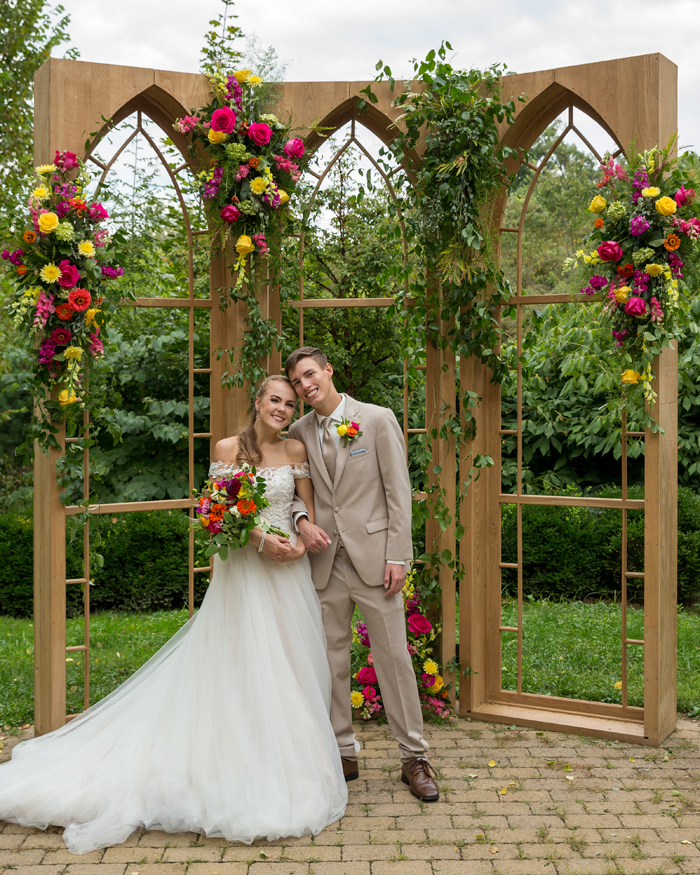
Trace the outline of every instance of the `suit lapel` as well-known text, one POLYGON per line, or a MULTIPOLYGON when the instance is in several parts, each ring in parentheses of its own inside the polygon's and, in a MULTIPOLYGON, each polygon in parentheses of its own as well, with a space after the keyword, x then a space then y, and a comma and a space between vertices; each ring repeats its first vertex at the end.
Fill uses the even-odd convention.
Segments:
MULTIPOLYGON (((345 441, 341 436, 336 464, 336 468, 334 484, 334 488, 337 488, 352 447, 353 441, 345 441)), ((349 396, 347 396, 345 411, 345 418, 349 421, 359 421, 359 410, 356 401, 349 396)))
POLYGON ((304 442, 309 456, 330 491, 332 491, 333 487, 321 450, 318 434, 318 425, 317 418, 313 410, 310 414, 306 424, 306 433, 304 442))

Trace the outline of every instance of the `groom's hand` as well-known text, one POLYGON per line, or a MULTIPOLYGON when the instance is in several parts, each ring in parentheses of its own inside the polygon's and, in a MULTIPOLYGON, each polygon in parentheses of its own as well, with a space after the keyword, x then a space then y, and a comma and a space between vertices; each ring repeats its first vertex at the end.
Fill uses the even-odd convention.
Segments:
POLYGON ((386 563, 384 579, 385 597, 394 596, 402 590, 405 582, 405 566, 392 563, 386 563))
POLYGON ((307 550, 312 553, 321 553, 331 544, 331 540, 324 530, 312 523, 306 516, 297 521, 297 530, 307 550))

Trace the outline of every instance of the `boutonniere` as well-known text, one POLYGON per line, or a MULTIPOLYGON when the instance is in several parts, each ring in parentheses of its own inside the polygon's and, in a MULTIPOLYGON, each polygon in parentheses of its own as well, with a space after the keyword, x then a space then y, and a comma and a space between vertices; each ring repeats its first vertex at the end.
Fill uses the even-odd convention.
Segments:
POLYGON ((344 446, 346 446, 349 442, 362 435, 362 432, 359 430, 360 426, 360 422, 353 422, 346 419, 342 418, 341 424, 337 425, 337 433, 344 441, 344 446))

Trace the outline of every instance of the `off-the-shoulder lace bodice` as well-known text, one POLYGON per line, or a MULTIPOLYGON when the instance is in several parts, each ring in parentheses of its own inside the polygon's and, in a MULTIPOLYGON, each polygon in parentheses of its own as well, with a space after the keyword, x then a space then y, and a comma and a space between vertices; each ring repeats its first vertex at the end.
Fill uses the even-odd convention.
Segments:
MULTIPOLYGON (((264 509, 264 516, 269 523, 291 533, 293 529, 291 510, 295 490, 294 483, 295 479, 310 478, 309 462, 304 462, 299 464, 270 467, 260 467, 256 469, 256 474, 264 478, 266 482, 266 488, 265 495, 270 503, 269 507, 264 509)), ((222 477, 233 474, 240 470, 240 466, 225 462, 212 462, 209 471, 209 477, 222 477)))

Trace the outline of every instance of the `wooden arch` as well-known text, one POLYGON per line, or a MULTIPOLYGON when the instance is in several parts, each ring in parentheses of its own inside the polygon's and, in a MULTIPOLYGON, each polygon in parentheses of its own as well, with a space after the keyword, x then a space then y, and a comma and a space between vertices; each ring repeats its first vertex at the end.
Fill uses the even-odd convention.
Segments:
MULTIPOLYGON (((660 415, 665 435, 646 435, 647 604, 645 708, 641 714, 619 713, 588 703, 507 696, 500 688, 500 633, 496 607, 500 610, 500 392, 480 362, 460 361, 458 379, 483 397, 477 413, 478 433, 474 447, 459 449, 463 458, 470 449, 491 455, 498 463, 470 487, 460 515, 466 534, 459 547, 465 573, 460 600, 460 662, 473 670, 460 686, 459 711, 463 715, 657 743, 672 730, 675 719, 675 353, 668 350, 657 363, 660 415)), ((208 102, 208 82, 199 75, 51 59, 37 73, 35 81, 35 163, 48 163, 57 148, 88 156, 93 151, 94 139, 85 152, 84 144, 107 118, 119 121, 138 109, 161 125, 185 157, 187 141, 171 128, 178 114, 208 102)), ((572 103, 591 115, 623 146, 635 139, 641 149, 666 140, 676 126, 676 67, 659 54, 502 78, 503 95, 525 93, 530 100, 519 107, 515 125, 502 131, 505 143, 526 149, 565 106, 572 103)), ((38 735, 66 722, 65 516, 78 510, 62 506, 55 477, 58 451, 35 455, 35 724, 38 735)), ((386 83, 374 88, 379 102, 360 115, 355 107, 366 82, 306 82, 282 84, 277 112, 284 118, 291 112, 297 126, 308 130, 307 145, 314 149, 322 139, 310 129, 315 122, 335 130, 349 121, 359 122, 386 144, 394 138, 388 124, 399 115, 386 83)), ((211 348, 240 348, 245 317, 242 304, 218 309, 218 290, 228 288, 230 276, 223 256, 211 259, 209 299, 144 299, 141 305, 187 307, 191 324, 196 307, 209 309, 211 348)), ((210 433, 195 435, 190 419, 190 462, 194 438, 216 441, 235 430, 247 418, 247 392, 220 389, 224 363, 212 357, 206 368, 195 368, 190 351, 189 371, 209 374, 211 401, 210 433)), ((447 352, 427 349, 428 397, 425 423, 435 427, 455 409, 455 362, 447 352)), ((446 665, 456 655, 456 592, 450 570, 440 570, 443 599, 442 662, 446 665)), ((442 467, 439 477, 454 518, 457 448, 452 440, 438 440, 432 445, 442 467)), ((279 292, 264 275, 255 285, 263 315, 281 321, 279 292)), ((188 507, 189 499, 96 507, 96 512, 116 513, 143 508, 188 507)), ((427 538, 454 552, 454 525, 442 532, 434 521, 428 527, 427 538)), ((493 204, 494 225, 499 229, 506 193, 493 204)), ((280 371, 279 354, 272 354, 268 369, 280 371)), ((204 572, 190 563, 190 594, 194 573, 204 572)))

